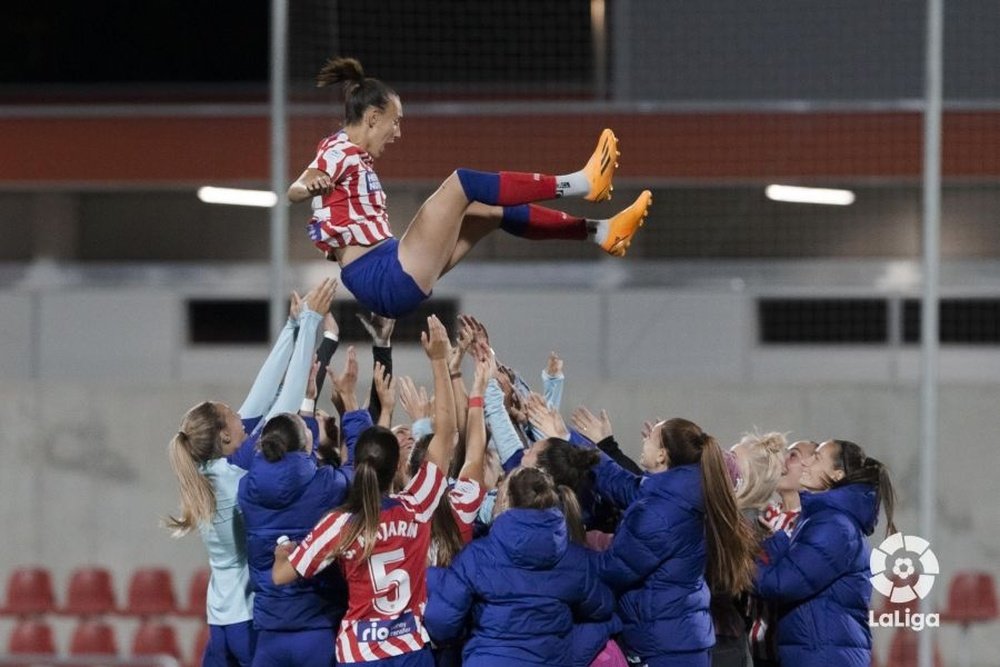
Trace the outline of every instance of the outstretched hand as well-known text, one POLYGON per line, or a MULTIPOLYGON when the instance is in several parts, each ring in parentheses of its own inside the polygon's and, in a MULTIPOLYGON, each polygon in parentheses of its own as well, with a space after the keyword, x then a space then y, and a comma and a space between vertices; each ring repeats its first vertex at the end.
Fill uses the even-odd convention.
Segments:
POLYGON ((395 321, 394 319, 382 316, 373 312, 368 315, 360 313, 357 316, 362 325, 372 339, 375 346, 380 347, 389 347, 392 333, 394 329, 395 321))
POLYGON ((421 343, 428 357, 432 361, 447 360, 450 352, 450 345, 445 327, 435 315, 432 315, 427 318, 427 331, 421 333, 421 343))
POLYGON ((399 397, 400 403, 406 413, 409 415, 411 422, 431 416, 431 402, 424 387, 417 388, 412 379, 408 376, 403 376, 398 378, 399 388, 399 397))
POLYGON ((599 442, 612 435, 612 426, 608 414, 605 410, 601 410, 600 417, 595 416, 589 409, 584 406, 580 406, 573 413, 571 417, 571 422, 575 430, 588 439, 595 443, 599 442))
POLYGON ((383 410, 391 413, 395 405, 396 399, 396 378, 387 372, 384 365, 380 362, 376 362, 374 368, 374 382, 376 391, 383 410))
POLYGON ((546 368, 545 370, 547 374, 552 377, 557 377, 561 375, 563 371, 563 361, 555 351, 551 351, 547 360, 546 368))
POLYGON ((569 439, 569 432, 561 415, 557 409, 549 407, 544 398, 533 391, 527 398, 526 405, 528 420, 536 431, 548 437, 555 437, 565 439, 569 439))
POLYGON ((356 352, 354 346, 349 346, 348 348, 343 372, 339 375, 331 368, 327 367, 327 374, 332 387, 331 399, 338 408, 342 405, 344 411, 357 410, 356 386, 358 379, 358 365, 356 352))
POLYGON ((304 307, 317 313, 324 314, 329 311, 332 300, 338 284, 336 279, 326 278, 316 287, 308 292, 304 298, 304 307))
POLYGON ((488 382, 493 377, 496 372, 496 361, 495 356, 490 348, 484 343, 479 342, 472 347, 471 352, 476 361, 475 374, 472 387, 472 396, 481 396, 485 393, 488 382))

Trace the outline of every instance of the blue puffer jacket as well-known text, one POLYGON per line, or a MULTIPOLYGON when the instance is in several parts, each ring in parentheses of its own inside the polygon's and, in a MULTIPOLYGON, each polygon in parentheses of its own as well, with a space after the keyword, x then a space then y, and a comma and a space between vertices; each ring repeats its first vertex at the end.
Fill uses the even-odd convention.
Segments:
POLYGON ((642 478, 629 473, 607 459, 603 459, 597 471, 599 489, 620 504, 630 503, 610 548, 597 556, 601 579, 620 594, 618 611, 624 625, 622 638, 632 653, 645 658, 679 652, 707 650, 715 644, 710 608, 710 594, 704 576, 706 561, 705 521, 700 466, 696 464, 680 466, 642 478))
POLYGON ((790 539, 782 530, 763 543, 765 555, 759 560, 756 584, 758 594, 779 604, 778 639, 780 663, 804 667, 834 665, 860 667, 869 665, 871 660, 871 633, 868 624, 868 611, 871 591, 869 559, 870 549, 864 537, 873 533, 878 511, 875 488, 865 484, 851 484, 833 490, 817 493, 802 493, 802 511, 795 530, 790 539))
POLYGON ((338 627, 347 605, 347 587, 337 568, 328 568, 316 579, 300 580, 285 586, 274 586, 271 577, 276 540, 284 534, 294 541, 301 541, 325 513, 342 503, 348 490, 349 480, 345 470, 328 466, 318 467, 310 454, 301 451, 288 453, 278 462, 268 462, 260 453, 256 456, 247 475, 240 480, 238 498, 245 519, 251 580, 255 593, 253 613, 254 626, 259 629, 289 631, 338 627))
POLYGON ((594 631, 603 627, 596 623, 582 631, 574 630, 574 622, 608 621, 611 629, 614 600, 611 592, 597 577, 592 554, 583 547, 569 542, 564 517, 559 510, 510 509, 497 517, 488 536, 472 542, 459 554, 450 567, 429 576, 429 598, 424 621, 433 639, 447 641, 460 635, 471 612, 472 633, 463 650, 464 667, 523 665, 575 666, 588 663, 594 656, 581 654, 600 651, 607 639, 595 639, 594 631), (575 651, 574 639, 587 644, 575 651))

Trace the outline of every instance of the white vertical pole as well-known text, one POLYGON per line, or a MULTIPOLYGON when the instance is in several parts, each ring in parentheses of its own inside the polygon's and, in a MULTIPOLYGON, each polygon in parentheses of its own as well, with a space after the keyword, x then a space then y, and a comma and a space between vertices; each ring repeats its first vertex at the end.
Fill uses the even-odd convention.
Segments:
MULTIPOLYGON (((939 283, 940 263, 941 137, 943 58, 943 0, 927 0, 927 20, 925 82, 925 104, 923 122, 923 286, 921 318, 921 433, 922 437, 920 486, 921 536, 933 543, 936 523, 936 475, 938 424, 939 283)), ((919 633, 919 667, 933 667, 933 630, 919 633)), ((929 600, 921 608, 931 608, 929 600)))
POLYGON ((286 106, 287 76, 288 0, 271 0, 270 64, 270 172, 271 190, 278 195, 280 201, 271 209, 270 220, 271 276, 270 280, 269 327, 272 342, 285 321, 286 303, 285 277, 288 258, 287 230, 288 226, 288 209, 284 195, 286 188, 288 156, 287 151, 287 110, 286 106))

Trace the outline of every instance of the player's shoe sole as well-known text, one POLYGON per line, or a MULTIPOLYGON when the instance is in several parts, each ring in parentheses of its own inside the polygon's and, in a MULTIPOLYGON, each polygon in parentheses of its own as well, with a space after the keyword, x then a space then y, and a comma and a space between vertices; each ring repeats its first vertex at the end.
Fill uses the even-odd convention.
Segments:
POLYGON ((644 225, 652 200, 652 196, 650 190, 644 190, 631 205, 614 216, 610 219, 608 235, 601 247, 608 253, 614 256, 620 257, 624 256, 631 243, 632 239, 640 227, 644 225))
POLYGON ((601 134, 595 150, 583 170, 590 183, 590 192, 583 198, 589 201, 598 202, 610 200, 613 189, 612 181, 618 165, 618 158, 620 154, 618 147, 618 140, 611 129, 604 129, 601 134))

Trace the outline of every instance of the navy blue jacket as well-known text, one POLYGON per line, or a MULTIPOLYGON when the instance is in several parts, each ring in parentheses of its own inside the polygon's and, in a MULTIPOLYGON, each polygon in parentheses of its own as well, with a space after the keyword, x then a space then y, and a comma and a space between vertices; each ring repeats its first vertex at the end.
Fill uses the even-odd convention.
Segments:
POLYGON ((865 484, 852 484, 823 492, 801 494, 802 510, 791 539, 781 530, 764 543, 765 556, 759 559, 756 586, 759 596, 778 602, 778 639, 780 663, 805 667, 825 665, 868 666, 871 659, 871 634, 868 622, 868 612, 871 593, 870 550, 865 537, 873 533, 878 511, 875 488, 865 484))
POLYGON ((305 452, 291 452, 273 464, 259 454, 255 457, 248 473, 240 480, 238 498, 246 525, 249 567, 254 594, 253 623, 257 629, 287 631, 338 627, 347 605, 347 587, 337 568, 327 568, 321 576, 307 580, 301 579, 289 585, 277 586, 272 583, 271 574, 276 540, 284 534, 294 541, 301 541, 325 513, 344 502, 350 479, 343 469, 317 465, 313 457, 305 452))
POLYGON ((631 651, 644 658, 678 652, 707 650, 715 644, 714 631, 710 613, 710 594, 704 576, 707 559, 704 510, 700 466, 696 464, 680 466, 642 478, 626 471, 604 456, 596 468, 599 491, 620 505, 628 507, 611 546, 598 556, 599 575, 619 596, 618 612, 624 625, 621 637, 631 651))
POLYGON ((428 578, 429 598, 424 621, 432 638, 444 642, 460 635, 471 612, 471 635, 463 650, 464 667, 521 665, 586 666, 603 647, 613 626, 614 597, 597 577, 592 552, 568 541, 565 519, 559 510, 509 509, 497 517, 488 536, 470 543, 451 564, 428 578), (593 624, 574 626, 574 622, 593 624))

